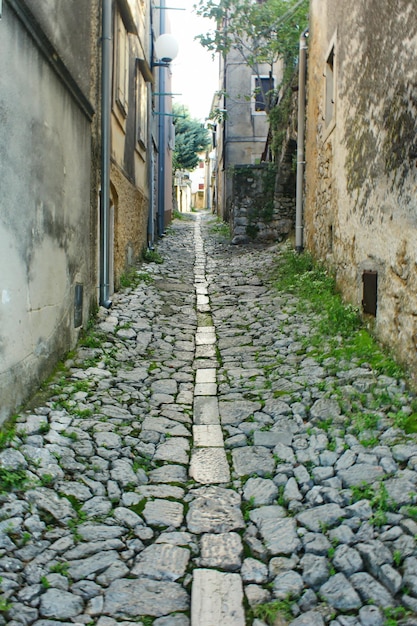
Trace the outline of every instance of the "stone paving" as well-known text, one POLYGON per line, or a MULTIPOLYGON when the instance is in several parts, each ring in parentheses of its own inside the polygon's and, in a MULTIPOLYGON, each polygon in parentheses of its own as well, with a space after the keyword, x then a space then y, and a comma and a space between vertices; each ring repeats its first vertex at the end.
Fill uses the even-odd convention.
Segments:
POLYGON ((399 406, 404 415, 411 413, 413 396, 402 381, 374 373, 368 365, 329 358, 320 363, 306 345, 318 317, 297 312, 295 297, 275 291, 269 278, 270 268, 279 256, 280 245, 234 247, 222 242, 210 229, 211 215, 176 222, 158 247, 165 263, 142 265, 139 286, 117 295, 111 311, 100 311, 96 334, 84 341, 66 364, 68 370, 57 376, 28 411, 18 418, 15 437, 0 453, 1 480, 7 488, 0 497, 0 623, 9 625, 62 626, 77 625, 122 626, 266 626, 350 626, 417 625, 417 439, 393 426, 388 414, 399 406), (363 421, 351 422, 353 408, 363 421))

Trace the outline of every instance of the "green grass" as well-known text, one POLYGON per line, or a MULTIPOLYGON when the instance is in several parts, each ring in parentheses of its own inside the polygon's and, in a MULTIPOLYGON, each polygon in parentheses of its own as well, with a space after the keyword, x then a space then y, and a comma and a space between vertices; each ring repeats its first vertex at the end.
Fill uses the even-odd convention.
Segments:
POLYGON ((364 326, 361 320, 359 309, 350 304, 345 304, 337 290, 334 277, 330 271, 313 259, 312 255, 306 252, 300 254, 288 248, 280 256, 274 269, 273 277, 275 286, 279 291, 292 294, 300 299, 297 305, 298 312, 312 312, 320 316, 316 332, 308 337, 308 343, 316 349, 311 353, 320 361, 331 356, 349 361, 356 357, 357 364, 368 363, 376 373, 398 378, 405 376, 404 369, 381 347, 364 326))
POLYGON ((389 496, 388 492, 384 483, 380 481, 378 488, 364 483, 364 484, 357 486, 352 486, 351 488, 353 500, 358 501, 364 499, 368 500, 373 512, 373 514, 369 521, 375 526, 380 527, 386 524, 387 516, 387 512, 396 510, 396 504, 389 496))
POLYGON ((219 219, 216 223, 210 225, 209 232, 214 235, 218 235, 223 238, 228 239, 230 239, 230 228, 228 224, 219 219))
POLYGON ((149 263, 163 264, 163 258, 156 250, 152 250, 148 249, 143 253, 143 260, 149 263))
POLYGON ((25 470, 11 470, 3 468, 0 468, 0 493, 10 492, 23 489, 27 481, 27 475, 25 470))
POLYGON ((284 600, 278 600, 254 606, 251 610, 253 616, 262 620, 269 626, 274 626, 275 622, 278 617, 281 617, 288 621, 293 619, 293 615, 291 611, 291 601, 289 598, 284 600))

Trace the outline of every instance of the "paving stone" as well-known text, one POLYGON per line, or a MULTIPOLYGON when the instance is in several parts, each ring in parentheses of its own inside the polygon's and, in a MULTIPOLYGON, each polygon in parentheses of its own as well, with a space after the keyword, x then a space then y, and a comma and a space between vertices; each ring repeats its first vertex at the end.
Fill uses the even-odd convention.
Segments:
POLYGON ((193 428, 193 438, 195 447, 224 447, 223 435, 220 425, 194 425, 193 428))
POLYGON ((105 599, 103 612, 116 618, 138 617, 144 615, 159 617, 178 611, 187 611, 189 607, 189 598, 187 593, 178 583, 166 581, 158 581, 144 578, 136 579, 120 579, 113 582, 105 593, 105 599))
POLYGON ((248 418, 261 409, 261 403, 242 400, 238 400, 233 402, 225 401, 219 401, 219 410, 221 418, 221 422, 223 425, 232 424, 238 424, 248 418))
POLYGON ((194 403, 193 418, 194 416, 194 424, 198 425, 219 424, 220 422, 218 400, 214 397, 204 397, 200 396, 195 398, 194 403))
POLYGON ((186 437, 190 435, 188 429, 182 424, 166 418, 162 417, 146 417, 142 424, 142 431, 147 431, 145 430, 154 431, 163 434, 169 433, 170 436, 175 436, 186 437))
POLYGON ((267 548, 270 555, 276 555, 281 554, 285 555, 289 554, 296 553, 301 546, 301 542, 297 534, 297 528, 295 520, 291 519, 264 519, 259 525, 259 532, 267 548))
POLYGON ((66 619, 74 617, 83 611, 83 602, 80 597, 68 592, 57 589, 47 589, 45 593, 41 595, 40 606, 40 614, 44 617, 59 617, 63 619, 66 619))
MULTIPOLYGON (((65 626, 93 622, 100 626, 130 626, 153 618, 155 626, 190 626, 190 595, 194 596, 191 626, 245 625, 242 584, 248 607, 292 596, 293 619, 281 621, 297 626, 383 626, 385 607, 398 606, 417 614, 417 525, 409 516, 408 505, 414 506, 417 481, 417 445, 415 435, 407 435, 385 416, 397 405, 411 413, 414 399, 404 382, 334 356, 319 361, 307 343, 320 322, 320 313, 297 316, 298 300, 294 295, 276 291, 268 279, 283 250, 282 244, 231 246, 210 232, 210 214, 197 212, 173 223, 171 233, 158 242, 165 264, 145 263, 145 270, 154 280, 115 294, 111 312, 100 307, 97 326, 106 337, 96 349, 79 346, 68 361, 68 381, 62 378, 44 405, 19 415, 16 426, 18 435, 0 455, 0 465, 7 470, 25 470, 29 480, 25 488, 2 494, 0 512, 0 593, 14 605, 0 621, 14 626, 65 626), (362 499, 353 503, 353 488, 368 482, 375 494, 382 479, 392 506, 381 528, 377 523, 378 503, 364 490, 362 499), (378 403, 378 428, 355 435, 345 429, 352 404, 365 414, 378 403), (378 439, 372 449, 361 444, 361 438, 378 439), (68 566, 68 577, 50 570, 68 566), (106 367, 110 352, 117 369, 106 367), (80 512, 88 515, 88 522, 77 519, 80 512), (223 450, 223 429, 229 454, 223 450), (399 566, 392 556, 402 554, 399 566), (98 366, 84 368, 91 359, 98 366), (54 408, 64 401, 66 409, 54 408)), ((266 626, 257 617, 252 626, 266 626)), ((409 616, 407 626, 417 621, 409 616)))
POLYGON ((297 515, 297 520, 305 527, 314 532, 319 532, 323 527, 330 527, 334 525, 346 516, 346 514, 340 506, 335 504, 324 504, 324 505, 316 507, 308 511, 303 512, 297 515))
POLYGON ((188 475, 186 467, 180 465, 172 464, 167 464, 153 470, 149 472, 148 476, 151 483, 186 483, 188 479, 188 475))
POLYGON ((198 369, 196 372, 196 378, 195 380, 196 384, 203 383, 215 383, 216 381, 216 369, 214 368, 205 368, 203 369, 198 369))
POLYGON ((321 586, 320 591, 321 597, 333 607, 344 611, 348 611, 360 608, 362 604, 361 599, 347 578, 341 573, 337 573, 321 586))
POLYGON ((83 580, 94 574, 100 573, 119 560, 119 554, 115 551, 111 550, 106 552, 101 553, 99 560, 96 554, 86 558, 68 561, 68 575, 75 581, 83 580))
POLYGON ((143 511, 143 516, 145 519, 147 524, 157 526, 164 526, 177 528, 181 526, 183 519, 183 505, 178 502, 173 502, 168 500, 156 499, 155 500, 147 502, 143 511))
POLYGON ((233 464, 235 472, 240 476, 255 474, 262 477, 273 472, 275 468, 275 462, 271 451, 267 448, 259 446, 247 447, 237 448, 232 451, 233 464))
POLYGON ((197 534, 208 533, 222 533, 242 529, 245 525, 240 508, 241 498, 236 492, 218 487, 203 487, 195 491, 195 497, 190 503, 187 515, 187 525, 189 530, 197 534))
POLYGON ((139 554, 135 561, 135 565, 130 572, 140 578, 142 576, 159 580, 175 581, 183 576, 187 567, 190 556, 190 550, 173 545, 167 544, 155 544, 148 547, 139 554))
POLYGON ((209 533, 202 535, 200 542, 201 553, 200 564, 201 567, 217 568, 221 570, 233 572, 239 570, 241 566, 241 561, 243 553, 243 547, 241 537, 237 533, 229 532, 230 533, 209 534, 209 533))
POLYGON ((216 396, 217 394, 217 384, 215 383, 198 383, 195 385, 194 392, 194 396, 216 396))
POLYGON ((191 609, 191 626, 211 626, 215 624, 226 624, 230 626, 244 626, 245 622, 243 607, 243 592, 241 579, 238 574, 223 573, 208 569, 195 569, 193 573, 193 579, 191 609))
POLYGON ((301 593, 304 587, 304 581, 300 574, 294 571, 289 571, 278 574, 273 581, 273 596, 279 600, 283 600, 289 597, 298 597, 301 593))
POLYGON ((257 478, 249 478, 245 484, 243 494, 243 498, 248 501, 252 501, 255 506, 272 504, 276 500, 278 493, 278 488, 271 479, 257 478))
POLYGON ((190 446, 189 440, 183 437, 174 437, 166 441, 158 446, 153 458, 154 461, 166 461, 187 464, 190 456, 188 454, 190 446))
POLYGON ((227 461, 225 452, 223 448, 215 448, 196 448, 192 453, 191 458, 189 474, 195 481, 204 484, 213 484, 226 483, 230 481, 230 474, 229 465, 227 461))
POLYGON ((345 470, 340 470, 337 474, 342 481, 344 487, 358 486, 364 483, 370 484, 378 480, 382 479, 385 473, 381 466, 375 466, 363 463, 360 464, 357 464, 345 470))
POLYGON ((290 622, 288 626, 325 626, 325 622, 322 615, 317 611, 311 610, 298 617, 290 622))
POLYGON ((384 586, 374 579, 371 575, 366 572, 359 572, 354 574, 350 578, 350 582, 359 594, 362 600, 362 603, 368 603, 370 602, 380 607, 385 608, 396 605, 392 596, 384 587, 384 586))

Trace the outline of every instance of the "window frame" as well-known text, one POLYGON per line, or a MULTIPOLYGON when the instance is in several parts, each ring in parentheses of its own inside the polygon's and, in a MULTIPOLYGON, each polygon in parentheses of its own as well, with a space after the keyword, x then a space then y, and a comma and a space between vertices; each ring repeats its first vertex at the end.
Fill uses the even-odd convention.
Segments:
POLYGON ((336 123, 337 97, 336 85, 337 81, 337 33, 335 32, 328 46, 325 57, 325 63, 323 75, 324 79, 323 110, 323 118, 325 125, 325 140, 329 136, 335 127, 336 123))
POLYGON ((127 118, 128 110, 129 84, 129 34, 121 14, 117 8, 115 19, 115 32, 114 63, 114 101, 123 118, 127 118))
POLYGON ((148 99, 148 91, 147 82, 138 64, 136 71, 136 87, 135 91, 136 97, 136 117, 135 121, 136 137, 136 144, 145 151, 147 147, 147 121, 148 99))
MULTIPOLYGON (((264 95, 263 91, 257 92, 258 86, 256 82, 266 80, 264 81, 272 81, 272 88, 267 91, 272 91, 275 87, 276 83, 276 79, 274 75, 266 74, 251 74, 251 114, 254 116, 262 115, 266 116, 266 104, 264 95), (262 95, 263 103, 264 108, 260 110, 256 108, 257 104, 257 95, 262 95)), ((271 82, 270 83, 269 82, 271 88, 271 82)))

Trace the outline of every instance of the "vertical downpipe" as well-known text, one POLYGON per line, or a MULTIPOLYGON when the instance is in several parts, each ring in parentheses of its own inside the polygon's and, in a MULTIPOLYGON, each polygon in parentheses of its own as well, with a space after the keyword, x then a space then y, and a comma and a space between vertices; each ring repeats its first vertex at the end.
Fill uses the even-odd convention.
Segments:
MULTIPOLYGON (((158 235, 161 236, 165 233, 165 182, 165 155, 165 98, 166 84, 165 77, 166 68, 160 65, 158 75, 159 79, 158 88, 159 86, 158 106, 159 117, 158 122, 158 235)), ((160 26, 159 35, 165 34, 166 23, 165 25, 165 0, 160 0, 160 26)))
POLYGON ((101 106, 101 191, 100 214, 100 305, 110 309, 112 303, 109 297, 109 268, 110 264, 109 255, 109 216, 110 194, 110 126, 111 104, 111 44, 112 0, 102 0, 102 83, 101 106))
POLYGON ((305 160, 304 151, 305 121, 305 105, 306 83, 306 70, 307 42, 308 28, 302 34, 300 38, 299 51, 299 67, 298 112, 297 149, 297 164, 296 187, 296 209, 295 239, 296 252, 303 252, 303 189, 305 160))
POLYGON ((148 174, 149 196, 148 228, 148 249, 152 250, 154 248, 155 238, 154 215, 155 192, 154 187, 154 167, 155 167, 153 139, 152 124, 152 95, 151 88, 148 86, 148 106, 148 128, 147 132, 148 140, 148 151, 147 155, 148 161, 148 174))

